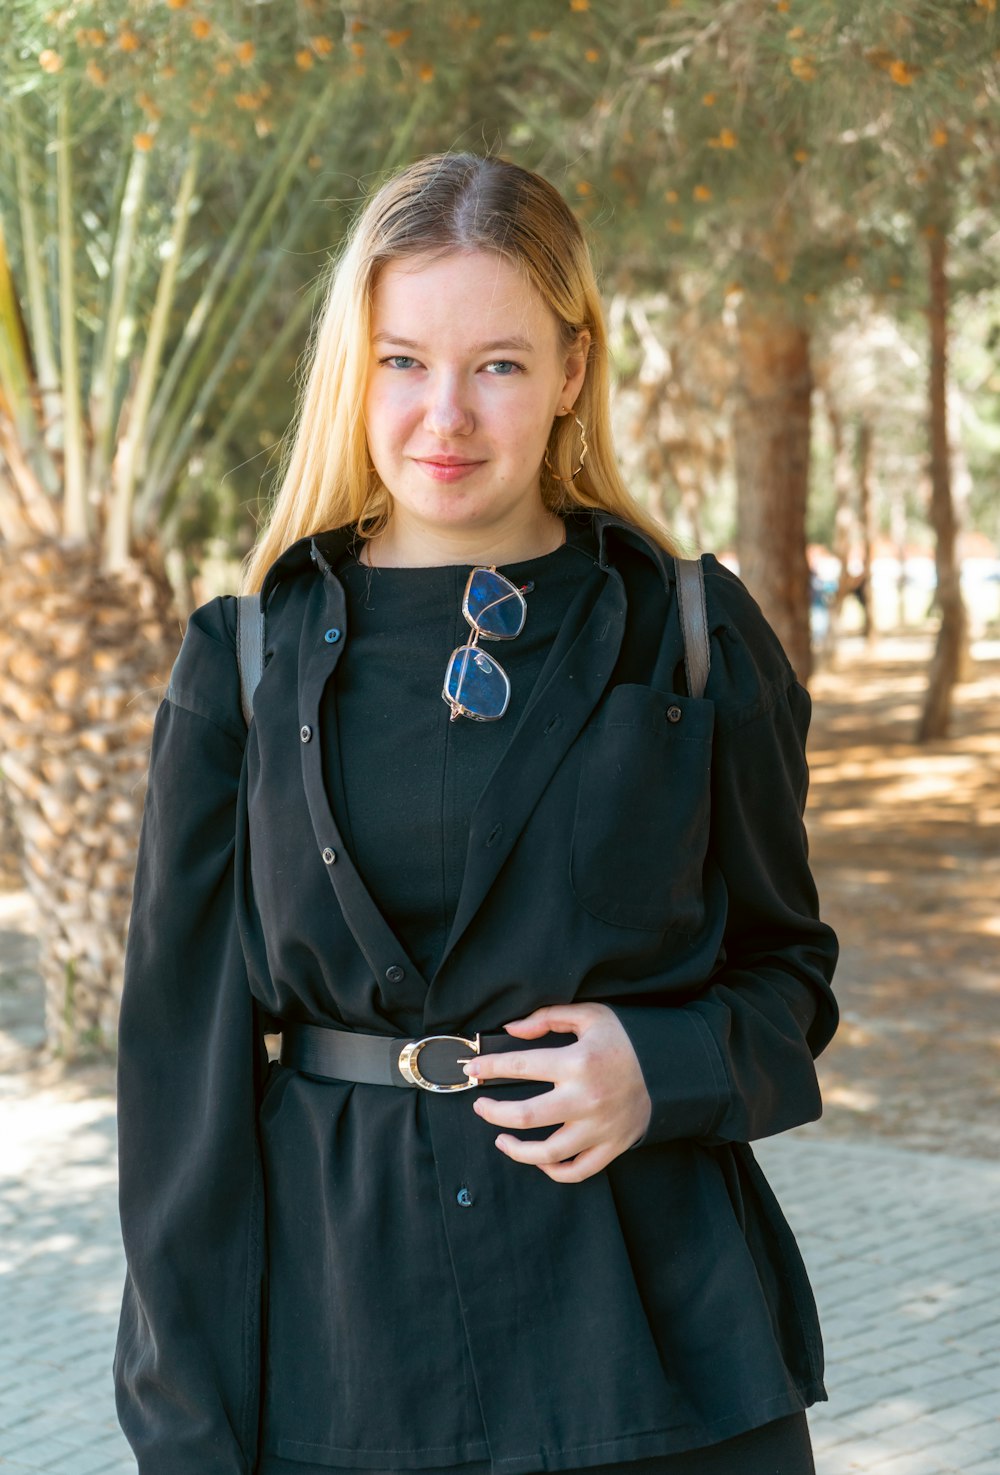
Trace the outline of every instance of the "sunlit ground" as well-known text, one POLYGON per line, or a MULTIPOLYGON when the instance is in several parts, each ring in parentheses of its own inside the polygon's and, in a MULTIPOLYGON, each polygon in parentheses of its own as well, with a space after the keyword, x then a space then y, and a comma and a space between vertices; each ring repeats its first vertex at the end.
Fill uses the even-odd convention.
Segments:
POLYGON ((869 651, 860 639, 850 638, 811 684, 815 707, 810 749, 812 784, 809 817, 812 853, 825 914, 841 934, 843 952, 837 983, 844 1014, 841 1032, 821 1064, 829 1132, 866 1130, 919 1146, 1000 1157, 1000 830, 1000 641, 975 642, 972 679, 958 688, 952 736, 920 748, 911 741, 925 685, 930 642, 922 637, 879 639, 869 651))

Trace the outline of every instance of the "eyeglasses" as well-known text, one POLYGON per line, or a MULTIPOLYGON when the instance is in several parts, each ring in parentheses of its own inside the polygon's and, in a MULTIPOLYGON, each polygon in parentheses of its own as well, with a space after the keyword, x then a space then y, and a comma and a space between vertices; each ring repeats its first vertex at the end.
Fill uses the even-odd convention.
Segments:
POLYGON ((499 664, 479 648, 479 639, 510 640, 519 635, 525 623, 527 608, 524 596, 531 586, 520 589, 494 568, 477 567, 470 572, 463 597, 462 612, 473 631, 472 639, 452 652, 445 675, 442 696, 451 708, 451 721, 463 716, 479 721, 497 720, 505 714, 510 698, 510 683, 507 674, 499 664))

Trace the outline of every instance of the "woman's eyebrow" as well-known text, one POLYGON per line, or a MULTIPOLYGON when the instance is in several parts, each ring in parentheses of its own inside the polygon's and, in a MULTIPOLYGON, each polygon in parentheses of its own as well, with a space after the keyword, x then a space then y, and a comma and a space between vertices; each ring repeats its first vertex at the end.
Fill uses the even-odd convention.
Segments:
MULTIPOLYGON (((477 354, 502 350, 515 350, 521 352, 533 352, 533 345, 525 338, 518 336, 512 336, 507 338, 472 346, 471 353, 477 354)), ((423 352, 423 345, 392 333, 387 330, 381 330, 373 334, 372 341, 378 343, 383 342, 423 352)))

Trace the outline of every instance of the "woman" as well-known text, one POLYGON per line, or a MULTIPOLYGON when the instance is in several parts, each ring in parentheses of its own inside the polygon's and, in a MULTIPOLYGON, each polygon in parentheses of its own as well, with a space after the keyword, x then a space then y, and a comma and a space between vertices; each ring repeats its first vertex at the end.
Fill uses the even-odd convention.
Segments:
POLYGON ((144 1475, 430 1470, 471 1475, 567 1470, 801 1475, 812 1468, 803 1408, 824 1394, 816 1312, 793 1238, 746 1144, 819 1115, 813 1058, 834 1033, 834 936, 819 920, 802 829, 808 699, 740 581, 705 557, 712 668, 705 697, 688 694, 669 543, 626 494, 610 446, 606 339, 589 255, 571 211, 547 182, 500 159, 448 154, 409 166, 368 201, 332 279, 282 487, 246 575, 266 615, 266 662, 245 730, 235 652, 235 601, 215 600, 194 613, 155 726, 121 1013, 121 1213, 129 1267, 116 1366, 120 1415, 144 1475), (282 1030, 282 1063, 266 1066, 264 1028, 282 1030))

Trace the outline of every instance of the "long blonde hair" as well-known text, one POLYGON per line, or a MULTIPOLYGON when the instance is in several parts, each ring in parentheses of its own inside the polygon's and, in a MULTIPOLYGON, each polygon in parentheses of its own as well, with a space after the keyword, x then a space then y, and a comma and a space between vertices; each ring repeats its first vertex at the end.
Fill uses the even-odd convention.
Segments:
POLYGON ((555 476, 543 465, 541 487, 545 506, 556 512, 578 507, 605 510, 639 526, 670 552, 672 541, 626 490, 614 453, 610 413, 610 378, 606 329, 592 261, 578 222, 559 192, 547 180, 505 159, 464 153, 445 153, 424 158, 402 169, 371 196, 356 220, 341 255, 331 267, 324 306, 312 336, 294 430, 286 444, 280 484, 270 515, 247 559, 242 585, 244 593, 259 590, 268 567, 289 545, 310 533, 356 523, 363 536, 373 536, 385 527, 391 512, 391 496, 373 470, 368 453, 363 408, 369 361, 372 293, 380 271, 391 261, 419 254, 474 250, 492 251, 520 269, 556 315, 567 348, 587 329, 590 341, 585 379, 574 408, 585 426, 589 447, 583 470, 571 481, 579 448, 578 429, 572 414, 555 418, 546 452, 555 476))

